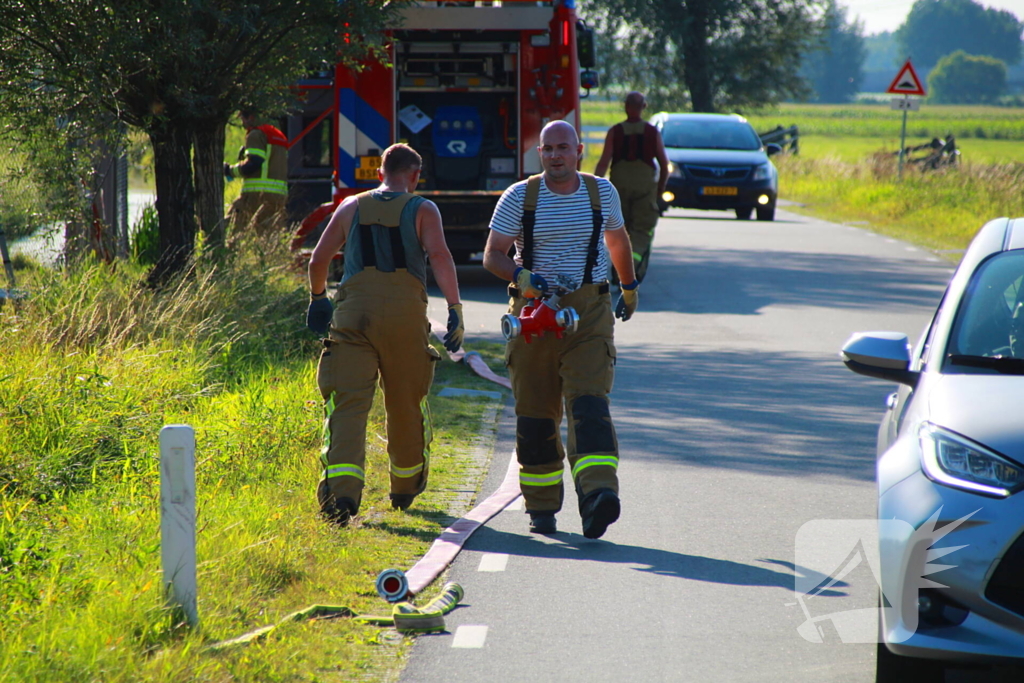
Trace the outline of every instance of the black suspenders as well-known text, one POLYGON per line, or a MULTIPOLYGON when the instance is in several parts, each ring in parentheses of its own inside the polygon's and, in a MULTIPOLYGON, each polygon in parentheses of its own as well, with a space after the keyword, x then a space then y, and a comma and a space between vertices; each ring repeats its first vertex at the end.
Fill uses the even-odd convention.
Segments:
MULTIPOLYGON (((541 179, 542 175, 534 175, 528 179, 522 219, 523 237, 523 246, 522 263, 524 269, 533 270, 534 231, 536 220, 536 215, 541 179)), ((603 223, 599 191, 595 175, 584 173, 579 174, 587 188, 592 210, 593 228, 588 247, 588 254, 582 284, 591 284, 593 280, 593 270, 596 266, 598 258, 598 243, 603 223)))

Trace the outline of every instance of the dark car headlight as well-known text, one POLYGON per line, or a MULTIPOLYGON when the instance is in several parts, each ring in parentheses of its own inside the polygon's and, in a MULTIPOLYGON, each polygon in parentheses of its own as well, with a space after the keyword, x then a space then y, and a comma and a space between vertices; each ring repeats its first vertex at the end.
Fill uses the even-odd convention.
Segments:
POLYGON ((923 468, 927 476, 933 480, 946 485, 980 494, 1001 497, 1009 496, 1024 483, 1024 467, 1017 463, 969 439, 930 423, 924 423, 919 431, 923 468))
POLYGON ((771 178, 771 169, 769 163, 765 163, 754 167, 752 175, 752 180, 754 181, 767 180, 771 178))

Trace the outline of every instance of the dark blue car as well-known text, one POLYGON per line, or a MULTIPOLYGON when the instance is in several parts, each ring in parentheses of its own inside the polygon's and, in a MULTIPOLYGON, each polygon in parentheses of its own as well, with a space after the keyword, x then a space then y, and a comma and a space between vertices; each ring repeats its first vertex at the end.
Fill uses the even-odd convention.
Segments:
POLYGON ((781 146, 774 144, 764 145, 752 126, 742 116, 731 114, 663 113, 653 116, 651 122, 661 133, 670 165, 670 175, 663 198, 669 206, 708 210, 734 210, 738 219, 748 220, 755 211, 758 220, 769 221, 774 219, 778 188, 778 173, 768 156, 781 152, 781 146))

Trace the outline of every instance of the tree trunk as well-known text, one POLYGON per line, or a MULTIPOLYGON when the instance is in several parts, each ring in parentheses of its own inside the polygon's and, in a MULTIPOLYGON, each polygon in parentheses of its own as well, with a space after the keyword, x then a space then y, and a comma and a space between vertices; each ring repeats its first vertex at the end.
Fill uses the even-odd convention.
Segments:
POLYGON ((223 165, 226 121, 203 121, 197 128, 194 135, 194 183, 196 195, 196 210, 199 226, 205 236, 206 244, 215 254, 223 250, 225 242, 224 189, 223 165))
POLYGON ((157 197, 156 206, 159 224, 159 258, 149 277, 150 284, 156 286, 164 285, 169 279, 185 270, 191 262, 197 230, 195 214, 195 192, 193 184, 191 157, 192 131, 190 125, 170 122, 149 132, 154 154, 155 180, 157 197))
POLYGON ((716 113, 708 45, 708 26, 711 19, 709 9, 704 0, 686 0, 687 18, 686 38, 683 43, 684 70, 683 79, 689 91, 693 112, 716 113))

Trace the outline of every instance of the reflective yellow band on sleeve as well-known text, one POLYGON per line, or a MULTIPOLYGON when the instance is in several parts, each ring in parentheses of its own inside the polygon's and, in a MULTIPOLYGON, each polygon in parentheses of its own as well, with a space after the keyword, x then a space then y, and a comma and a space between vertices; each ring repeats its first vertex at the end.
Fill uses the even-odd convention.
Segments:
POLYGON ((422 463, 413 467, 405 468, 401 468, 397 467, 392 464, 390 468, 390 473, 394 476, 400 478, 410 478, 415 476, 422 472, 424 468, 424 464, 422 463))
POLYGON ((572 474, 574 480, 581 471, 589 467, 602 465, 612 467, 617 469, 618 461, 618 457, 611 455, 592 455, 581 457, 573 467, 572 474))
POLYGON ((363 468, 353 465, 333 465, 327 467, 326 476, 328 479, 341 476, 351 476, 365 482, 365 474, 363 468))
POLYGON ((564 473, 564 468, 555 472, 548 474, 532 474, 520 472, 519 477, 520 483, 524 485, 537 486, 548 486, 559 485, 562 481, 564 473))
POLYGON ((636 261, 642 261, 642 255, 635 252, 632 252, 633 259, 636 261))
POLYGON ((259 178, 243 178, 243 184, 241 192, 265 192, 277 194, 287 195, 287 181, 259 178))
POLYGON ((269 157, 266 150, 258 148, 248 148, 244 151, 246 155, 255 156, 265 160, 269 157))

